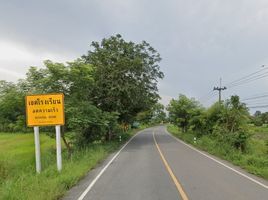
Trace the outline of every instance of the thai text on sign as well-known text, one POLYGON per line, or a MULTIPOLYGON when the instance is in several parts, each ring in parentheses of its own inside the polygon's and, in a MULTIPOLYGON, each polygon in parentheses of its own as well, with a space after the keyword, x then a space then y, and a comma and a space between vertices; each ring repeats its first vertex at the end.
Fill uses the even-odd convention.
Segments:
POLYGON ((64 95, 62 94, 44 94, 42 95, 32 95, 26 96, 26 103, 27 125, 29 126, 43 126, 60 125, 64 125, 64 95))

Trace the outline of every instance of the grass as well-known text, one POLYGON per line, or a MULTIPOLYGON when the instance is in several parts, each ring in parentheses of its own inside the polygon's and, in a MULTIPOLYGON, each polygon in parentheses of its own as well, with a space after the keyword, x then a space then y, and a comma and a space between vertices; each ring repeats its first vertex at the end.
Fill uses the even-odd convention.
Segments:
MULTIPOLYGON (((63 155, 63 170, 59 173, 56 167, 56 157, 55 140, 45 135, 41 134, 40 138, 41 142, 41 149, 42 171, 39 175, 35 173, 34 141, 33 134, 20 134, 0 133, 0 200, 36 200, 48 200, 59 199, 91 169, 95 166, 109 154, 119 148, 123 142, 113 141, 113 142, 98 144, 91 144, 88 148, 74 152, 72 157, 68 158, 66 149, 63 148, 62 157, 63 155)), ((123 136, 124 141, 134 134, 134 130, 123 136)))
POLYGON ((268 141, 268 125, 266 124, 267 125, 259 126, 250 125, 250 130, 253 134, 253 138, 257 139, 264 140, 268 141))
POLYGON ((173 125, 168 125, 168 131, 177 137, 194 146, 198 148, 208 152, 213 155, 215 155, 223 159, 227 160, 251 173, 266 179, 268 180, 268 144, 266 139, 268 132, 264 131, 262 132, 256 131, 255 127, 250 129, 253 135, 249 141, 247 146, 247 150, 244 154, 240 151, 235 149, 229 145, 225 143, 220 142, 213 138, 207 135, 197 137, 195 133, 190 132, 186 133, 182 133, 178 128, 173 125), (194 137, 198 138, 197 139, 196 143, 194 143, 194 137))

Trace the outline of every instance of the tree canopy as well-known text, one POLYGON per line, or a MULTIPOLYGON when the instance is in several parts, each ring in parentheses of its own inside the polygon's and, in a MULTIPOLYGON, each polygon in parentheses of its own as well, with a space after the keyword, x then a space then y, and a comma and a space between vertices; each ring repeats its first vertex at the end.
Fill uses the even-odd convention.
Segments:
POLYGON ((182 129, 183 132, 187 133, 189 130, 193 132, 198 136, 203 135, 209 135, 215 137, 223 143, 227 143, 236 148, 244 151, 246 147, 247 140, 250 136, 247 131, 247 125, 249 121, 249 114, 248 109, 245 104, 240 102, 239 96, 232 96, 224 102, 218 102, 214 104, 210 107, 206 109, 204 108, 194 99, 187 98, 185 95, 180 95, 178 100, 172 99, 168 105, 169 117, 170 121, 177 126, 182 129))
MULTIPOLYGON (((152 111, 159 99, 157 84, 159 79, 163 79, 164 75, 160 70, 159 64, 161 60, 160 55, 151 45, 144 41, 139 44, 125 41, 120 34, 109 38, 105 38, 100 42, 92 42, 91 49, 87 54, 82 56, 71 62, 63 63, 53 62, 49 60, 44 61, 44 67, 30 67, 26 75, 25 79, 20 80, 17 84, 4 81, 0 81, 0 131, 12 131, 21 130, 25 125, 25 114, 24 97, 28 94, 59 93, 64 93, 65 97, 66 123, 64 129, 77 132, 77 141, 81 144, 85 144, 91 141, 98 140, 111 139, 119 130, 119 124, 133 122, 138 113, 144 112, 149 110, 152 111)), ((158 105, 158 115, 164 117, 158 105)))
POLYGON ((100 42, 95 42, 92 43, 93 50, 89 51, 87 55, 82 56, 85 62, 94 66, 93 74, 94 80, 94 90, 92 98, 93 102, 101 109, 108 112, 119 112, 119 120, 122 122, 131 122, 137 113, 147 110, 157 102, 159 98, 157 86, 158 79, 162 79, 164 75, 160 70, 159 63, 161 60, 159 53, 145 41, 140 44, 136 44, 132 42, 126 42, 120 34, 103 40, 100 42))
POLYGON ((194 99, 193 98, 191 99, 188 98, 184 95, 180 94, 178 99, 177 100, 173 99, 170 102, 167 109, 169 111, 169 115, 171 122, 172 122, 179 127, 181 127, 184 132, 186 132, 189 128, 191 119, 198 114, 200 109, 201 109, 201 105, 194 99))

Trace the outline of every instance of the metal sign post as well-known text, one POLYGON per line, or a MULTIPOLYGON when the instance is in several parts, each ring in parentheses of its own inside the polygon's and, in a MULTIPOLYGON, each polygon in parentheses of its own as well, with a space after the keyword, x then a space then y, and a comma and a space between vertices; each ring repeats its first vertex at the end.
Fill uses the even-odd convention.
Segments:
POLYGON ((61 138, 60 125, 56 125, 58 126, 55 126, 56 132, 56 142, 57 158, 57 167, 58 171, 61 171, 62 169, 62 164, 61 149, 61 138))
POLYGON ((62 170, 61 144, 61 140, 60 125, 65 125, 64 112, 64 94, 42 94, 40 95, 29 95, 25 97, 26 110, 27 124, 30 127, 34 127, 35 146, 36 164, 36 168, 37 174, 41 172, 40 146, 39 130, 39 126, 55 126, 56 132, 56 137, 57 159, 57 166, 58 172, 62 170))
POLYGON ((40 147, 40 141, 39 132, 39 128, 40 127, 36 126, 34 128, 34 134, 35 144, 35 148, 36 164, 36 172, 39 173, 41 172, 41 162, 40 147))

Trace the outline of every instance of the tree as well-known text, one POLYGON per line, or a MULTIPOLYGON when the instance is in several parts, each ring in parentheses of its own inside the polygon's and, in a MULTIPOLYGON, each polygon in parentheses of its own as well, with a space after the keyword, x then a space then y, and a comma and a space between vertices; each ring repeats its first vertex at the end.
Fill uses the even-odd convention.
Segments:
POLYGON ((75 143, 79 146, 85 146, 90 142, 97 141, 110 140, 115 131, 118 130, 117 123, 118 113, 112 113, 104 112, 96 107, 92 103, 85 101, 79 102, 79 106, 68 106, 66 109, 66 113, 68 116, 68 127, 73 130, 77 131, 77 134, 75 138, 75 143))
POLYGON ((169 104, 167 109, 169 112, 170 121, 175 124, 179 127, 182 128, 183 132, 187 132, 191 124, 191 120, 194 116, 198 115, 199 110, 201 107, 198 102, 194 99, 193 98, 191 99, 188 98, 184 95, 180 94, 178 100, 172 99, 169 104))
POLYGON ((145 111, 139 112, 136 116, 135 121, 136 119, 139 123, 146 124, 150 124, 151 120, 153 116, 152 112, 150 111, 152 110, 147 110, 145 111))
POLYGON ((249 119, 249 114, 248 109, 245 104, 240 102, 239 96, 231 96, 230 100, 227 100, 225 103, 224 110, 222 118, 226 128, 228 131, 233 133, 234 132, 241 130, 246 126, 249 119))
POLYGON ((231 144, 231 145, 237 149, 239 149, 243 152, 245 151, 247 142, 250 135, 248 132, 247 128, 247 124, 249 120, 249 114, 248 109, 245 104, 240 102, 239 96, 231 96, 231 98, 225 101, 221 118, 218 122, 218 126, 215 130, 216 133, 223 142, 231 144))
POLYGON ((262 122, 263 124, 267 124, 268 122, 268 112, 264 112, 264 114, 263 112, 261 116, 262 122))
POLYGON ((162 123, 166 121, 166 116, 165 109, 164 105, 163 105, 160 103, 156 103, 152 108, 152 122, 155 123, 162 123))
POLYGON ((24 103, 24 95, 19 89, 17 85, 9 82, 4 81, 0 81, 0 130, 5 131, 16 131, 21 130, 21 131, 25 130, 25 123, 21 123, 24 119, 25 108, 24 103))
POLYGON ((137 114, 136 119, 137 121, 144 124, 148 124, 152 123, 154 124, 161 123, 165 121, 166 121, 166 114, 164 110, 166 108, 160 103, 156 103, 156 104, 152 106, 150 110, 148 110, 141 112, 137 114))
POLYGON ((205 109, 200 106, 198 106, 192 114, 190 121, 191 130, 192 130, 198 134, 198 135, 202 135, 210 133, 209 132, 208 120, 207 113, 206 114, 205 109))
POLYGON ((209 134, 211 134, 216 127, 220 125, 219 124, 223 123, 222 116, 223 118, 224 106, 222 103, 218 102, 217 102, 212 105, 212 106, 207 109, 205 115, 206 113, 206 129, 209 134))
POLYGON ((258 110, 254 113, 254 117, 260 117, 262 115, 261 111, 258 111, 258 110))
POLYGON ((159 53, 146 42, 144 41, 140 44, 136 44, 132 42, 126 42, 119 34, 106 39, 104 39, 100 42, 92 42, 93 51, 89 51, 87 55, 82 56, 85 62, 94 66, 93 76, 94 80, 93 103, 99 108, 107 112, 115 112, 119 113, 119 119, 121 123, 130 123, 138 113, 144 111, 148 110, 156 103, 159 98, 157 85, 158 79, 162 79, 164 75, 160 70, 159 63, 161 59, 159 53))
POLYGON ((254 124, 256 126, 262 126, 263 124, 267 124, 268 122, 268 112, 261 113, 261 111, 256 111, 252 117, 251 115, 251 120, 254 124))
MULTIPOLYGON (((93 69, 92 65, 86 63, 80 59, 73 61, 66 64, 53 62, 48 60, 44 62, 45 68, 38 69, 35 67, 31 67, 28 72, 26 79, 20 82, 21 87, 24 92, 29 94, 42 93, 64 93, 65 96, 66 124, 63 128, 62 137, 69 151, 71 151, 68 143, 65 138, 64 130, 67 129, 79 132, 75 140, 77 144, 83 145, 91 141, 102 139, 103 135, 111 133, 113 131, 111 127, 114 122, 118 118, 112 113, 105 113, 94 105, 91 100, 94 84, 93 73, 93 69)), ((107 139, 111 139, 108 135, 107 139)))

